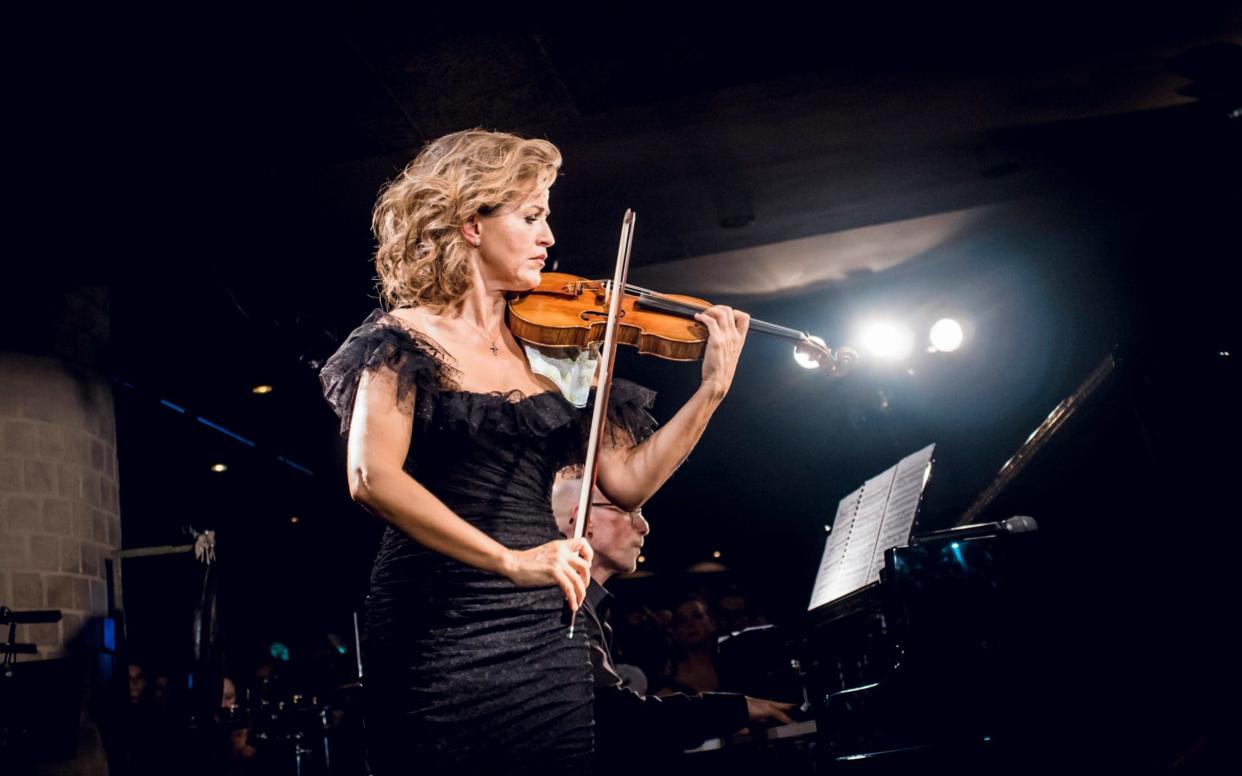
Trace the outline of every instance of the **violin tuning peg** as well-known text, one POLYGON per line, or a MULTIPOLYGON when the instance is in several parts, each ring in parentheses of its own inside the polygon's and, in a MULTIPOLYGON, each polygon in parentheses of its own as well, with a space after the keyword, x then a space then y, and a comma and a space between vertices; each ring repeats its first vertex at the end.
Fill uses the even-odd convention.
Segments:
POLYGON ((833 357, 832 369, 830 371, 830 376, 835 377, 840 377, 846 375, 853 367, 858 362, 859 356, 857 352, 851 348, 845 347, 841 347, 836 350, 833 357))

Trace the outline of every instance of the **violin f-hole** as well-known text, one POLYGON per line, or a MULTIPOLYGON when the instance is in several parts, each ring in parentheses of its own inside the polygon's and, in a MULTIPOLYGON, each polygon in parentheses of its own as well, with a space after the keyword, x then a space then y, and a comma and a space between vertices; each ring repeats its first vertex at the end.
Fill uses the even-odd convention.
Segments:
MULTIPOLYGON (((606 319, 608 315, 607 311, 593 310, 585 310, 580 313, 580 318, 583 320, 589 320, 589 317, 594 316, 601 318, 606 319)), ((618 311, 618 318, 624 318, 627 312, 623 309, 618 311)))

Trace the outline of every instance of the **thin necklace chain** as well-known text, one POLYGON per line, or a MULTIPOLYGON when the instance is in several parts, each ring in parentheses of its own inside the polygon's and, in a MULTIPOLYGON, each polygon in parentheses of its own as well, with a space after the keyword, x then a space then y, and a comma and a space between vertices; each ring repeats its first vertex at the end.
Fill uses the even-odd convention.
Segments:
POLYGON ((496 343, 500 336, 499 326, 496 335, 488 339, 486 331, 463 315, 460 318, 478 332, 491 351, 493 356, 498 356, 498 348, 496 343))

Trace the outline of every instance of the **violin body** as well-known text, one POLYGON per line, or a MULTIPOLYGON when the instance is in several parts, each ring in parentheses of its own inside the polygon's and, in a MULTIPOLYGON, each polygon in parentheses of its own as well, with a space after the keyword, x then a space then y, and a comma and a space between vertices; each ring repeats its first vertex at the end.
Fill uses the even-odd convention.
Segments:
MULTIPOLYGON (((508 304, 510 329, 517 338, 540 347, 584 347, 604 340, 609 308, 609 293, 604 283, 564 273, 544 272, 539 287, 512 297, 508 304)), ((617 343, 636 347, 640 353, 676 361, 696 361, 703 357, 708 337, 708 329, 693 319, 693 313, 678 314, 655 309, 640 295, 626 293, 622 298, 616 333, 617 343)), ((661 294, 661 298, 697 311, 709 307, 711 303, 690 296, 661 294)))

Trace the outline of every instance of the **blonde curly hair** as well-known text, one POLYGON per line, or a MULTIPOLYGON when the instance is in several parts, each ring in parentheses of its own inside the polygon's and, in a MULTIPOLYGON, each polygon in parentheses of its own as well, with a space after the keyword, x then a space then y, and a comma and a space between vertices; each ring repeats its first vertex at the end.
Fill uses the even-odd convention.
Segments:
POLYGON ((372 230, 378 242, 375 259, 382 298, 390 307, 447 306, 462 298, 471 287, 469 256, 471 247, 461 233, 461 226, 475 215, 488 215, 553 185, 561 165, 561 153, 551 142, 473 128, 447 135, 427 144, 401 174, 382 189, 372 214, 372 230))

